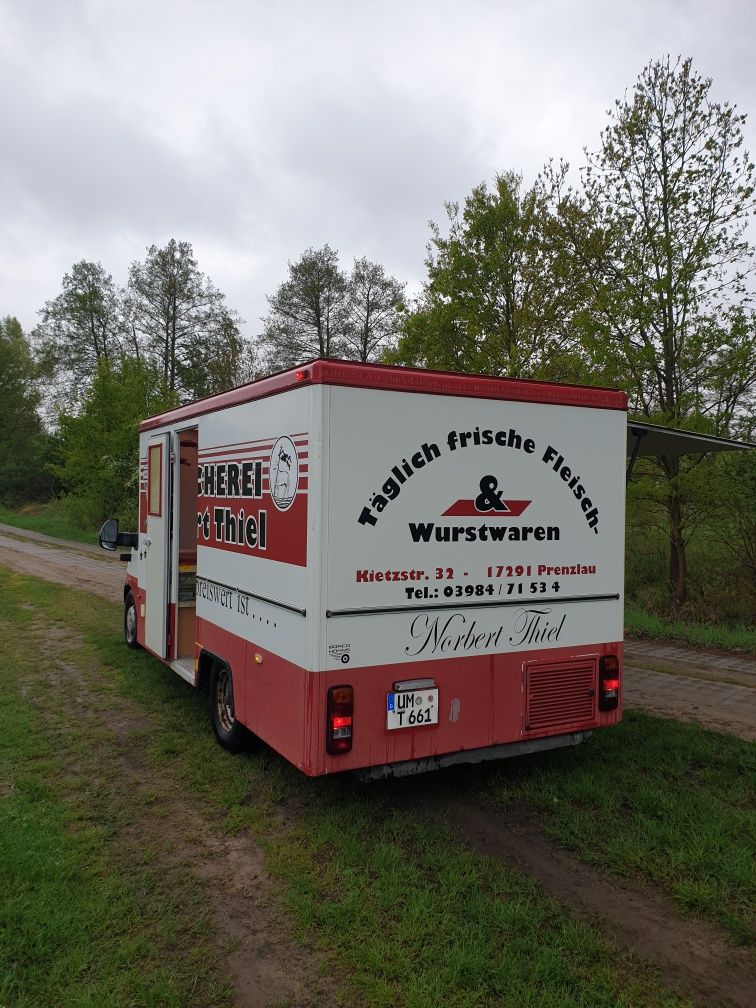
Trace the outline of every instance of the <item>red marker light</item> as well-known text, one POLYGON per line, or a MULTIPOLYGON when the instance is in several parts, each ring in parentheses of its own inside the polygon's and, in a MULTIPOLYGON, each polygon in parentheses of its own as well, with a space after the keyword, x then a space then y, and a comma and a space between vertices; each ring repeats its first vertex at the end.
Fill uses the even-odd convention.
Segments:
POLYGON ((299 382, 306 380, 309 376, 309 372, 306 370, 297 370, 295 373, 295 380, 299 382))
POLYGON ((598 707, 600 711, 609 711, 617 709, 619 705, 619 694, 621 682, 619 674, 619 660, 617 655, 606 655, 599 658, 599 682, 598 707))
POLYGON ((353 718, 353 688, 349 685, 329 687, 327 698, 326 749, 329 754, 334 755, 345 753, 350 751, 352 747, 353 718))

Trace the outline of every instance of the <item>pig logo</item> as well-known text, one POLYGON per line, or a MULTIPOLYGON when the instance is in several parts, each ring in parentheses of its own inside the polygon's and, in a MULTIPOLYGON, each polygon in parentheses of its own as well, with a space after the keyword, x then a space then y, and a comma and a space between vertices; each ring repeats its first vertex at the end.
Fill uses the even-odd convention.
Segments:
POLYGON ((292 440, 287 435, 278 438, 273 447, 269 461, 269 484, 270 494, 276 507, 281 511, 286 511, 291 507, 297 491, 299 476, 299 466, 296 448, 292 440))

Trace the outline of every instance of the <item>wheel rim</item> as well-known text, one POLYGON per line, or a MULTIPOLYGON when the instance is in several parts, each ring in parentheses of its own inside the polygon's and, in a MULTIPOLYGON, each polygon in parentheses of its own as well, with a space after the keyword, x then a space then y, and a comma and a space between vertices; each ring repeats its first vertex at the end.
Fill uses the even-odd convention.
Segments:
POLYGON ((234 713, 232 683, 228 669, 223 668, 216 677, 215 702, 218 723, 225 732, 231 732, 234 726, 234 713))
POLYGON ((136 611, 133 603, 127 607, 126 614, 126 634, 129 641, 135 640, 136 636, 136 611))

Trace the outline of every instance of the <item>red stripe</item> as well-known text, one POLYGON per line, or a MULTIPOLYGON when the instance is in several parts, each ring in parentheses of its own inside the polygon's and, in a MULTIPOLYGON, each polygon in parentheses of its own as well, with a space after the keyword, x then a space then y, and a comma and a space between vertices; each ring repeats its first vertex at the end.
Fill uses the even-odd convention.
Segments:
MULTIPOLYGON (((300 476, 299 481, 296 486, 296 490, 297 494, 303 493, 307 488, 307 476, 300 476)), ((262 488, 264 492, 270 492, 270 482, 265 475, 262 480, 262 488)))
MULTIPOLYGON (((227 459, 231 461, 237 461, 241 459, 247 459, 258 458, 267 459, 270 453, 270 449, 265 449, 261 451, 257 449, 233 452, 224 451, 220 452, 209 452, 204 455, 200 456, 199 461, 203 463, 212 462, 223 461, 227 459)), ((307 449, 298 448, 297 455, 299 459, 306 458, 310 455, 307 449)))
POLYGON ((473 375, 318 359, 281 373, 205 398, 145 420, 140 425, 140 430, 145 431, 173 424, 243 403, 265 398, 309 384, 324 384, 440 395, 589 407, 627 411, 627 396, 624 392, 605 388, 473 375), (304 380, 297 380, 296 374, 305 375, 304 380))
MULTIPOLYGON (((208 449, 198 453, 199 460, 206 461, 214 458, 259 457, 264 457, 269 455, 275 442, 270 442, 263 445, 237 449, 233 448, 219 448, 208 449)), ((308 443, 306 439, 295 443, 298 455, 306 454, 308 449, 308 443)))

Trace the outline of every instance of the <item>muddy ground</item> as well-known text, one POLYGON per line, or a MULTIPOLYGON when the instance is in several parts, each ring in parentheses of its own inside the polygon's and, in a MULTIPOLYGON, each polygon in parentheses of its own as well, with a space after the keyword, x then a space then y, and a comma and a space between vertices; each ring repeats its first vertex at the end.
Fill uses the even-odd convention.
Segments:
MULTIPOLYGON (((611 879, 548 843, 527 806, 516 806, 499 813, 455 796, 442 774, 395 782, 394 801, 450 827, 473 850, 504 861, 535 878, 544 888, 572 911, 599 921, 617 944, 656 964, 664 981, 689 991, 695 1004, 751 1007, 756 979, 742 950, 732 949, 715 929, 703 923, 684 919, 658 893, 611 879)), ((212 881, 211 890, 217 894, 214 917, 220 941, 235 945, 228 964, 236 1008, 262 1008, 275 1002, 302 1007, 322 1004, 313 952, 294 946, 287 936, 286 922, 265 895, 273 884, 266 874, 264 855, 252 836, 219 837, 189 796, 171 793, 172 815, 193 825, 186 833, 202 840, 174 852, 200 878, 212 881)), ((747 738, 756 738, 756 660, 655 642, 629 642, 626 647, 625 704, 697 722, 747 738)), ((124 565, 93 547, 77 545, 0 525, 0 565, 115 599, 120 599, 124 565)), ((139 786, 146 769, 135 752, 130 727, 139 717, 122 698, 117 712, 109 710, 104 722, 112 727, 125 753, 119 769, 127 786, 139 786)), ((40 627, 39 645, 49 649, 50 639, 40 627)), ((93 716, 104 717, 98 704, 92 704, 93 716)), ((144 828, 161 828, 157 822, 144 824, 144 828)))

